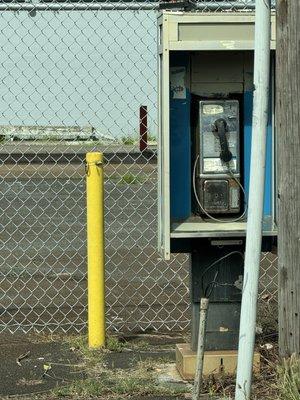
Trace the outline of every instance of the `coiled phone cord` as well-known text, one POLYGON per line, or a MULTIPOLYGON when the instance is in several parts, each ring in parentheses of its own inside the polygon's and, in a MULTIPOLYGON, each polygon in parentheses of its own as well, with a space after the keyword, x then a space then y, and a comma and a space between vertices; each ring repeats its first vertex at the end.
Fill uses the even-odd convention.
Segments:
MULTIPOLYGON (((237 222, 244 218, 246 214, 248 205, 247 204, 246 198, 246 194, 244 189, 240 182, 237 180, 233 173, 229 168, 229 170, 230 174, 235 181, 241 189, 243 193, 244 197, 244 201, 245 207, 244 211, 242 215, 234 219, 222 220, 214 217, 206 211, 200 201, 196 188, 196 171, 197 163, 199 159, 199 154, 198 154, 195 161, 193 169, 193 187, 194 195, 198 204, 202 211, 206 216, 214 221, 223 223, 236 222, 237 222)), ((230 167, 229 166, 227 162, 228 168, 230 167)))

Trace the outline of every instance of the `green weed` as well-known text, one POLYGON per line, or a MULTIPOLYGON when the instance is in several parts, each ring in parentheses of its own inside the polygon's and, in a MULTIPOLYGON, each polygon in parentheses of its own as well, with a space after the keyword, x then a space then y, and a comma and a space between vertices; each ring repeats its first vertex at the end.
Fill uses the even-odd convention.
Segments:
POLYGON ((148 133, 147 136, 147 141, 150 142, 155 142, 156 144, 157 140, 157 137, 155 135, 148 133))
POLYGON ((131 348, 137 350, 150 350, 151 346, 149 344, 146 340, 137 340, 135 341, 129 342, 127 345, 131 348))
POLYGON ((125 346, 125 344, 121 342, 118 338, 119 337, 114 336, 110 336, 107 338, 106 345, 106 349, 115 352, 122 352, 122 351, 125 346))
POLYGON ((127 135, 129 136, 124 136, 121 138, 121 142, 125 145, 134 145, 137 141, 135 137, 127 135))
POLYGON ((74 382, 68 386, 54 389, 54 394, 58 396, 64 397, 89 398, 100 396, 109 396, 120 395, 129 396, 133 395, 138 396, 144 396, 148 395, 157 396, 172 396, 188 392, 185 385, 178 385, 162 384, 158 383, 154 372, 154 368, 147 363, 139 363, 136 369, 128 371, 123 370, 107 371, 102 371, 98 376, 74 382))
POLYGON ((116 174, 112 174, 106 177, 105 179, 108 180, 115 182, 117 184, 130 184, 128 185, 135 184, 139 184, 143 183, 146 179, 146 176, 137 175, 130 172, 128 172, 122 175, 116 174))
POLYGON ((87 335, 76 335, 72 336, 69 336, 66 340, 70 347, 73 351, 77 351, 82 357, 84 362, 85 363, 87 368, 92 368, 97 365, 101 365, 103 362, 104 357, 104 353, 103 349, 93 349, 89 348, 88 343, 88 339, 87 335))
POLYGON ((141 183, 143 180, 140 176, 132 174, 133 173, 128 172, 121 177, 121 182, 123 183, 130 184, 134 184, 141 183))

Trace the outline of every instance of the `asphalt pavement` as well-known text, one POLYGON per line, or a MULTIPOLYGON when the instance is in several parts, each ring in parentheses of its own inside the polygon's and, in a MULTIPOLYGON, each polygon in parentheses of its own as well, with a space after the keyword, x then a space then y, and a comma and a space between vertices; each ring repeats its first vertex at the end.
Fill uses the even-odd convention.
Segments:
POLYGON ((141 154, 138 144, 125 144, 121 142, 114 142, 80 141, 63 141, 55 142, 47 141, 34 140, 30 141, 9 141, 0 143, 0 162, 4 164, 26 164, 57 163, 61 164, 76 163, 83 163, 86 153, 90 151, 98 151, 104 153, 104 158, 108 163, 137 164, 156 164, 157 160, 156 153, 156 144, 152 143, 148 144, 147 148, 141 154))

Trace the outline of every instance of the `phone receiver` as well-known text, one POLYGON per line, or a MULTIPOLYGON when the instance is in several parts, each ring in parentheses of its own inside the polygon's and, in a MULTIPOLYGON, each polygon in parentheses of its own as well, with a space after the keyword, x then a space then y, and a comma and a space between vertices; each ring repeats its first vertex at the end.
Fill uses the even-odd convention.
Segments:
POLYGON ((230 152, 227 138, 226 133, 228 130, 227 122, 223 119, 221 118, 217 120, 216 120, 213 125, 213 132, 215 132, 218 138, 219 138, 221 151, 220 154, 220 159, 224 162, 230 162, 232 159, 232 153, 230 152))

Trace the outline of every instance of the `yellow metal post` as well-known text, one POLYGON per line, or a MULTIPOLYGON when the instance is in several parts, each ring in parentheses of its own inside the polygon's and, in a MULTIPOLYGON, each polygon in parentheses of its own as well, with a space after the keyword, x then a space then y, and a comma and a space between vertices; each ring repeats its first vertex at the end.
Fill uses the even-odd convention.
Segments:
POLYGON ((87 247, 88 269, 88 339, 89 347, 94 348, 99 348, 105 345, 105 278, 104 245, 104 196, 103 173, 103 154, 96 152, 86 153, 87 172, 86 177, 87 201, 87 247))

